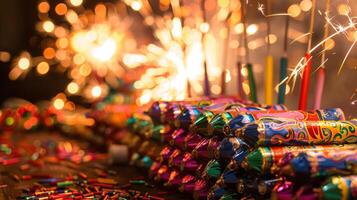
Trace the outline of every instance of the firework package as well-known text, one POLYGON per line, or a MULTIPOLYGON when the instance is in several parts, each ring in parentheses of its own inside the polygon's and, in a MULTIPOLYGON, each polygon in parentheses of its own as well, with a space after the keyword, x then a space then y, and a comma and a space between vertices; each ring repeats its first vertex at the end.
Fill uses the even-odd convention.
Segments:
MULTIPOLYGON (((189 194, 196 199, 276 198, 276 199, 308 197, 318 199, 342 198, 353 199, 356 188, 352 183, 356 172, 357 123, 353 120, 346 120, 343 112, 340 108, 322 109, 310 111, 290 110, 281 105, 267 106, 249 102, 243 102, 234 98, 218 98, 210 99, 169 102, 162 101, 154 102, 146 111, 134 113, 127 121, 126 131, 139 137, 139 146, 143 146, 146 141, 153 141, 152 145, 159 146, 160 151, 150 156, 149 176, 158 183, 170 188, 189 194), (345 188, 338 187, 345 183, 345 188), (348 194, 342 193, 348 190, 348 194)), ((141 157, 146 155, 149 151, 143 149, 141 157)))

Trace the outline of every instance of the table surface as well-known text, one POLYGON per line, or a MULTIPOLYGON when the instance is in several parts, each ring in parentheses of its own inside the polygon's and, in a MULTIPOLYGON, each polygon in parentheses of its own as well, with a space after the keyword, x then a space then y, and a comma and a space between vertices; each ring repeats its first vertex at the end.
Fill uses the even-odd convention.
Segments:
MULTIPOLYGON (((35 185, 37 180, 17 180, 13 177, 15 173, 19 178, 25 175, 49 175, 58 178, 64 178, 69 176, 78 175, 79 171, 85 173, 88 177, 88 179, 98 177, 98 170, 108 172, 109 176, 117 181, 119 185, 123 185, 128 184, 130 180, 137 178, 144 179, 149 182, 145 177, 146 173, 145 170, 139 169, 131 166, 119 165, 108 165, 106 159, 95 160, 88 162, 77 164, 67 160, 53 163, 44 162, 42 166, 30 165, 29 169, 25 169, 20 167, 29 163, 28 156, 20 156, 21 160, 19 163, 6 166, 0 163, 0 199, 14 199, 24 194, 23 190, 27 190, 35 185)), ((14 149, 18 150, 22 155, 27 153, 28 149, 38 144, 45 143, 49 141, 68 141, 79 146, 87 149, 91 149, 90 144, 77 140, 69 139, 55 132, 29 132, 9 133, 3 133, 0 137, 0 144, 11 143, 14 149)), ((152 195, 163 197, 166 199, 190 199, 191 197, 174 190, 169 190, 158 185, 154 185, 150 183, 149 186, 141 185, 132 185, 129 189, 137 190, 144 193, 147 192, 152 195)), ((4 158, 0 156, 0 160, 4 158)), ((105 158, 105 153, 102 154, 105 158)))

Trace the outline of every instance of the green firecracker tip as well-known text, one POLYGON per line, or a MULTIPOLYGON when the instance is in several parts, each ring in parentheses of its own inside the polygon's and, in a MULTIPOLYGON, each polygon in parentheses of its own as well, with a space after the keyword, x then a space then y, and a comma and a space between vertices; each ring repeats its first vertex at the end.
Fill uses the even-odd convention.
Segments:
POLYGON ((208 128, 208 134, 211 135, 216 134, 214 133, 220 134, 218 133, 223 133, 223 129, 224 127, 232 117, 232 115, 230 113, 226 112, 223 113, 215 115, 209 123, 208 128))
POLYGON ((331 183, 328 183, 322 187, 322 199, 334 200, 338 200, 342 198, 342 192, 338 185, 330 182, 331 183))
POLYGON ((269 151, 269 148, 263 147, 264 148, 260 148, 248 154, 244 162, 243 167, 247 170, 253 170, 257 172, 262 173, 263 169, 263 152, 261 151, 269 151))
POLYGON ((222 167, 218 161, 217 160, 213 160, 209 162, 206 167, 206 171, 207 175, 211 178, 218 179, 222 172, 222 167))

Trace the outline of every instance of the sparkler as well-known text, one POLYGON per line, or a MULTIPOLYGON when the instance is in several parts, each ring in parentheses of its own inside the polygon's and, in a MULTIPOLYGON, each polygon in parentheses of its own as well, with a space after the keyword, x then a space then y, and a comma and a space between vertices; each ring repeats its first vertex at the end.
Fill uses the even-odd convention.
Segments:
POLYGON ((316 0, 312 0, 312 6, 310 20, 310 24, 309 33, 310 33, 308 41, 307 52, 305 55, 306 65, 303 72, 303 76, 301 85, 301 89, 299 103, 299 109, 302 110, 306 110, 307 106, 308 97, 308 93, 309 87, 312 64, 311 59, 311 53, 310 53, 312 42, 312 35, 314 24, 315 12, 316 0))
POLYGON ((252 66, 252 65, 249 61, 249 53, 247 37, 246 20, 245 12, 246 8, 246 3, 245 5, 242 1, 242 14, 243 32, 243 36, 244 44, 246 59, 248 75, 248 78, 250 90, 250 100, 254 102, 257 102, 256 89, 256 88, 252 66))
MULTIPOLYGON (((273 64, 273 57, 270 53, 271 46, 270 41, 270 18, 267 17, 266 19, 267 29, 267 55, 266 59, 265 78, 265 102, 267 105, 271 105, 273 102, 273 75, 274 71, 273 64)), ((267 10, 268 16, 270 13, 271 6, 269 0, 267 0, 267 10)))
POLYGON ((286 84, 286 83, 282 81, 286 78, 287 74, 287 67, 288 63, 287 54, 288 33, 289 27, 289 16, 286 16, 285 26, 284 41, 284 54, 282 58, 281 56, 280 63, 280 82, 283 82, 279 85, 278 98, 278 104, 284 104, 285 102, 286 84))
MULTIPOLYGON (((326 53, 325 49, 322 53, 321 60, 321 66, 318 70, 316 80, 315 98, 314 105, 314 109, 320 109, 321 105, 321 100, 324 86, 325 76, 326 70, 325 72, 325 67, 324 63, 326 62, 326 53)), ((330 10, 330 0, 326 0, 325 14, 327 18, 328 18, 330 10)), ((329 25, 327 21, 326 20, 324 27, 324 38, 327 38, 328 36, 328 29, 329 25)))

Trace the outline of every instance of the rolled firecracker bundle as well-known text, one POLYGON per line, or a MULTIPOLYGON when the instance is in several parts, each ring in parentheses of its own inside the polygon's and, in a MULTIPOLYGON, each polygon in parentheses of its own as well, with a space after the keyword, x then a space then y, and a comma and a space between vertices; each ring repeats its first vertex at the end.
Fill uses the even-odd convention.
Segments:
POLYGON ((330 200, 350 200, 357 199, 357 175, 351 175, 353 176, 339 177, 333 177, 324 184, 323 185, 320 190, 319 196, 321 199, 330 200))
POLYGON ((194 133, 197 133, 202 135, 206 135, 207 129, 208 124, 215 115, 223 112, 227 109, 230 109, 237 106, 237 104, 233 103, 234 104, 226 103, 221 103, 219 104, 215 104, 208 106, 204 107, 202 112, 195 118, 195 121, 192 121, 190 127, 190 131, 194 133))
MULTIPOLYGON (((215 126, 216 123, 222 123, 222 117, 228 116, 229 120, 231 117, 230 112, 232 112, 231 114, 237 113, 238 111, 243 112, 250 110, 265 110, 264 108, 256 107, 250 105, 250 106, 238 103, 233 103, 229 104, 225 103, 227 104, 217 104, 205 107, 204 106, 204 111, 202 112, 195 118, 196 120, 191 122, 190 130, 195 133, 198 133, 205 136, 209 137, 213 134, 208 134, 208 127, 209 123, 214 117, 216 118, 215 123, 211 126, 215 126)), ((280 107, 275 108, 279 110, 280 107)))
POLYGON ((284 157, 288 154, 295 156, 302 152, 314 152, 329 151, 350 150, 357 149, 357 144, 352 144, 350 145, 326 145, 320 146, 322 145, 314 146, 286 146, 264 147, 260 147, 248 154, 245 158, 241 165, 241 167, 248 171, 256 173, 262 175, 268 173, 273 173, 277 172, 278 168, 278 164, 281 160, 284 157))
POLYGON ((323 179, 330 176, 335 175, 349 175, 357 173, 357 150, 355 147, 354 149, 326 150, 323 149, 319 151, 304 152, 299 154, 295 157, 285 166, 281 166, 280 172, 281 176, 298 181, 302 179, 297 180, 298 177, 304 179, 304 181, 312 179, 323 179))
POLYGON ((204 133, 206 137, 218 136, 223 137, 223 129, 224 127, 230 120, 238 115, 245 113, 251 110, 264 110, 266 109, 255 107, 235 107, 231 109, 217 114, 209 121, 207 125, 207 129, 204 133))
POLYGON ((235 100, 235 98, 219 98, 217 99, 205 100, 193 102, 187 102, 189 101, 182 102, 170 103, 170 104, 166 106, 165 110, 160 116, 161 120, 161 123, 166 123, 170 124, 174 126, 175 120, 181 113, 185 111, 185 109, 190 109, 194 107, 197 108, 203 108, 210 105, 214 104, 229 103, 233 103, 235 100))
POLYGON ((325 109, 317 110, 310 112, 297 110, 295 111, 277 111, 273 110, 263 111, 252 111, 245 114, 239 115, 232 119, 224 126, 223 130, 225 135, 230 136, 234 135, 235 131, 243 127, 248 124, 258 120, 267 118, 288 119, 299 121, 320 121, 318 120, 325 121, 336 121, 345 120, 344 114, 342 110, 338 108, 333 108, 331 109, 325 109))
POLYGON ((216 115, 210 120, 208 125, 207 132, 208 136, 212 136, 214 135, 222 137, 224 137, 224 128, 229 122, 231 120, 237 117, 238 116, 243 115, 250 112, 258 112, 262 111, 264 112, 273 111, 277 112, 281 111, 285 111, 287 109, 283 106, 279 105, 274 105, 276 106, 256 107, 249 106, 241 107, 236 107, 232 109, 225 112, 220 113, 216 115))
POLYGON ((299 145, 305 145, 334 144, 357 143, 357 121, 296 121, 294 120, 290 121, 278 119, 264 119, 251 124, 246 125, 245 127, 236 131, 236 136, 242 138, 250 147, 267 146, 279 146, 284 145, 288 146, 299 145))

